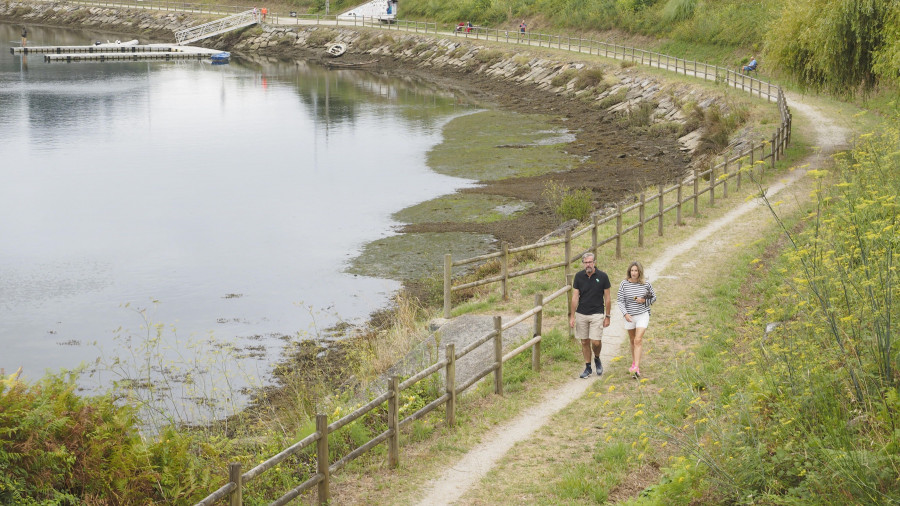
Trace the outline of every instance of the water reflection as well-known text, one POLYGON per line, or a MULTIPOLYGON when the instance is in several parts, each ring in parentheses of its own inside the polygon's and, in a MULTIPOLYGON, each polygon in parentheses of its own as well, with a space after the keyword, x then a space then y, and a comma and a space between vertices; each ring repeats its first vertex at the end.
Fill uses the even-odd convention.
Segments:
MULTIPOLYGON (((286 341, 310 337, 339 320, 358 321, 386 303, 398 285, 393 281, 343 272, 364 243, 392 235, 392 212, 452 191, 470 182, 437 174, 425 166, 425 153, 440 140, 441 125, 469 109, 453 96, 417 82, 349 70, 333 71, 309 65, 260 61, 214 66, 202 62, 49 64, 30 56, 27 65, 7 49, 22 27, 0 24, 0 198, 0 367, 10 372, 22 365, 27 377, 93 360, 102 352, 109 363, 118 355, 138 363, 98 377, 105 382, 131 374, 192 378, 192 385, 239 387, 263 378, 286 341)), ((108 35, 30 26, 29 45, 85 44, 108 35)), ((181 385, 178 409, 198 417, 222 414, 186 400, 203 396, 181 385)))

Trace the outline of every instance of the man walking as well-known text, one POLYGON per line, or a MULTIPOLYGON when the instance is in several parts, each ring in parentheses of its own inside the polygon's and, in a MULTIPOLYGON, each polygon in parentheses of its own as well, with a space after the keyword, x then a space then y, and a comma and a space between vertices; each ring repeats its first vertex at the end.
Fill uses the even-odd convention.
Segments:
POLYGON ((610 293, 611 284, 607 274, 596 269, 594 254, 589 252, 582 255, 583 270, 574 275, 572 304, 569 325, 575 329, 575 338, 581 340, 582 353, 586 364, 585 370, 579 378, 587 378, 592 374, 591 359, 592 352, 597 375, 602 375, 603 369, 599 355, 601 350, 603 329, 610 325, 611 298, 610 293))
POLYGON ((26 47, 27 43, 27 29, 23 27, 22 31, 21 42, 21 47, 26 47))

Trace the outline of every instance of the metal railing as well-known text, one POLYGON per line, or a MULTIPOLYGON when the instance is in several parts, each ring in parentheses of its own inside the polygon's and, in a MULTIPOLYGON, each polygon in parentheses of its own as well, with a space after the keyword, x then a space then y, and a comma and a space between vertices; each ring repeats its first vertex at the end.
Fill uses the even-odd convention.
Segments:
POLYGON ((181 30, 175 31, 176 44, 181 45, 190 43, 239 28, 252 25, 260 22, 260 15, 257 9, 252 9, 217 20, 181 30))

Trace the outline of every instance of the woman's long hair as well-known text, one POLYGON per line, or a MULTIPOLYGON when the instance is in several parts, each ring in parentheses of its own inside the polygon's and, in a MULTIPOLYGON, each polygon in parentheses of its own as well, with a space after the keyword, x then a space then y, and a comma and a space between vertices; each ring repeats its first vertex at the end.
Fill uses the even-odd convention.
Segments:
POLYGON ((629 266, 626 272, 626 280, 631 280, 631 267, 637 266, 639 272, 638 279, 639 284, 644 284, 644 269, 642 265, 639 261, 633 261, 629 266))

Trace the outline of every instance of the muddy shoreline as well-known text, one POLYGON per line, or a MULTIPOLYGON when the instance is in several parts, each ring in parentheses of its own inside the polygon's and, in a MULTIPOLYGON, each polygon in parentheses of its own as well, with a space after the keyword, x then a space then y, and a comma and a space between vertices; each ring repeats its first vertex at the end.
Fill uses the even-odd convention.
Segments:
MULTIPOLYGON (((369 71, 396 76, 407 76, 428 81, 486 106, 520 113, 548 115, 557 126, 575 133, 576 139, 565 147, 565 151, 584 160, 571 170, 530 177, 521 177, 481 182, 477 187, 464 189, 460 193, 498 195, 531 202, 535 205, 516 218, 489 223, 453 222, 436 222, 405 225, 398 231, 408 233, 431 232, 467 232, 493 235, 497 240, 516 245, 531 243, 553 230, 561 223, 542 193, 548 182, 553 181, 570 188, 586 188, 593 192, 595 209, 623 200, 647 187, 672 181, 684 175, 692 158, 683 153, 675 135, 663 136, 637 135, 623 129, 614 113, 593 107, 578 98, 525 85, 517 86, 506 81, 449 67, 420 67, 400 59, 380 57, 377 66, 369 71)), ((325 63, 321 50, 293 49, 272 56, 325 63)), ((365 57, 353 55, 358 61, 366 61, 365 57)))

